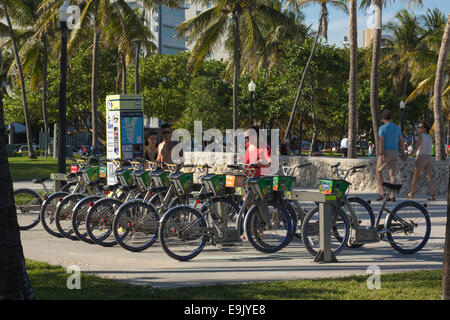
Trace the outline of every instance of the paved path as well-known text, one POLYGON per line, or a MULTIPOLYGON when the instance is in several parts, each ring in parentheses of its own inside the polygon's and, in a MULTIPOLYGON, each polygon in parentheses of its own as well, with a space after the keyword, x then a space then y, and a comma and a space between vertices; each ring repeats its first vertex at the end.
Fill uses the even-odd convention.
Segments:
MULTIPOLYGON (((188 262, 179 262, 168 257, 157 243, 145 251, 138 253, 129 252, 118 246, 106 248, 77 241, 52 237, 39 225, 33 229, 21 233, 25 257, 65 267, 75 264, 79 266, 83 272, 93 273, 101 277, 112 278, 138 284, 149 285, 163 288, 221 283, 238 283, 243 282, 343 276, 355 274, 366 274, 367 268, 375 265, 381 268, 382 273, 394 272, 418 269, 440 269, 442 264, 447 204, 443 195, 435 202, 428 203, 432 221, 432 230, 430 239, 425 248, 416 254, 406 256, 394 251, 387 242, 370 244, 358 249, 345 249, 337 256, 339 263, 319 264, 314 262, 312 257, 304 248, 298 239, 278 253, 268 255, 258 252, 246 241, 241 246, 225 247, 220 250, 209 245, 199 256, 188 262)), ((359 194, 366 199, 375 199, 375 194, 359 194)), ((381 203, 372 202, 376 210, 381 203)), ((423 203, 425 196, 416 199, 423 203)))

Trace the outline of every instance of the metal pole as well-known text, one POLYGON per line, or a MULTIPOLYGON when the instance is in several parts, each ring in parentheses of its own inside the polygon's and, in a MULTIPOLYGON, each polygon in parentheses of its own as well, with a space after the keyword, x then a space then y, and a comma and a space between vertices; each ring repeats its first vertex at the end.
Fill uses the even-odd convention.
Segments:
POLYGON ((250 92, 250 125, 253 125, 253 102, 254 92, 250 92))

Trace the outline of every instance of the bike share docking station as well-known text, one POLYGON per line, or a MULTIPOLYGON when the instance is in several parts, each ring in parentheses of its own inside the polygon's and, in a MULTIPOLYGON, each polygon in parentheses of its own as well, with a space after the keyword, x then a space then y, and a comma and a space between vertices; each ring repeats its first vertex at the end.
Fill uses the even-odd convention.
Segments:
POLYGON ((143 99, 142 95, 111 95, 106 97, 106 125, 107 158, 108 162, 107 169, 107 178, 108 186, 117 183, 117 179, 115 173, 116 167, 112 160, 132 160, 138 158, 144 158, 144 136, 143 113, 143 99))
POLYGON ((319 230, 320 248, 314 260, 315 262, 322 263, 339 262, 331 250, 331 231, 333 207, 337 202, 337 195, 332 193, 330 194, 326 194, 319 192, 309 191, 305 191, 298 188, 294 188, 290 191, 285 191, 285 197, 290 200, 309 201, 317 203, 319 207, 319 224, 318 226, 319 230))

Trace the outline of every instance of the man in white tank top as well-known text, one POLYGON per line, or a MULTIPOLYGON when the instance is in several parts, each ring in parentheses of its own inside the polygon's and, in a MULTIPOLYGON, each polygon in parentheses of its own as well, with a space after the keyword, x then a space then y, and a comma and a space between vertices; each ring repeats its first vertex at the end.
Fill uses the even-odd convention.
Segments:
POLYGON ((424 171, 427 177, 429 183, 431 196, 427 200, 435 200, 435 188, 434 183, 432 179, 432 146, 433 142, 431 137, 429 134, 430 126, 423 122, 419 124, 418 129, 419 134, 416 146, 410 155, 416 154, 416 159, 414 163, 414 174, 412 180, 411 191, 408 195, 409 198, 414 198, 414 194, 417 182, 419 178, 421 172, 424 171))

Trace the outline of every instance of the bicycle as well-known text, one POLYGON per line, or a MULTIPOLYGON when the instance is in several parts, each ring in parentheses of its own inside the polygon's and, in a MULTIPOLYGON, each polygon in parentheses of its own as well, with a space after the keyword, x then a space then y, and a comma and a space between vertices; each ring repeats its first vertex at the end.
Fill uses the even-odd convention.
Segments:
MULTIPOLYGON (((76 184, 70 192, 64 191, 56 192, 52 194, 43 202, 40 214, 40 219, 45 230, 52 235, 59 238, 66 237, 59 230, 56 224, 56 216, 59 205, 66 196, 74 194, 98 194, 101 190, 100 186, 104 184, 103 180, 98 178, 100 167, 98 166, 85 165, 76 173, 77 179, 76 184)), ((66 204, 64 207, 60 207, 60 210, 64 210, 67 214, 67 210, 72 208, 73 204, 71 205, 66 204)), ((86 159, 99 161, 99 157, 95 156, 92 156, 86 159)), ((69 215, 62 215, 65 218, 69 215)))
MULTIPOLYGON (((45 184, 46 181, 52 180, 51 177, 43 177, 31 180, 35 184, 40 184, 43 189, 42 195, 30 188, 22 188, 14 190, 14 197, 19 227, 20 230, 28 230, 36 226, 40 221, 40 214, 43 202, 54 192, 50 191, 45 184)), ((76 178, 77 174, 73 173, 67 175, 69 182, 59 191, 64 192, 68 192, 78 182, 74 181, 70 181, 70 179, 76 178)), ((84 165, 84 160, 74 159, 75 160, 80 168, 84 165)))
POLYGON ((177 166, 172 164, 149 162, 152 167, 150 174, 153 184, 148 190, 147 195, 151 195, 150 199, 133 199, 125 202, 120 205, 115 212, 112 227, 114 238, 120 246, 129 251, 136 252, 142 251, 150 247, 157 239, 157 235, 160 217, 169 208, 178 204, 190 203, 188 195, 193 185, 193 174, 189 172, 177 172, 177 166), (165 165, 169 170, 161 170, 162 165, 165 165))
POLYGON ((141 169, 142 161, 127 161, 131 164, 131 168, 116 170, 116 174, 120 183, 112 187, 107 187, 109 192, 107 196, 97 200, 93 204, 88 210, 85 219, 86 231, 91 241, 102 246, 108 247, 118 244, 114 237, 109 237, 113 234, 112 227, 114 216, 116 209, 129 200, 136 198, 143 198, 145 201, 148 200, 147 188, 150 186, 148 176, 148 171, 141 169))
POLYGON ((280 205, 273 203, 268 203, 267 199, 273 184, 272 177, 253 177, 256 166, 251 164, 249 168, 239 165, 229 165, 228 167, 236 170, 246 172, 247 177, 234 187, 244 187, 244 202, 240 207, 230 198, 223 197, 225 188, 221 187, 226 178, 226 174, 201 176, 202 183, 205 187, 199 193, 194 195, 197 204, 204 200, 201 207, 181 205, 168 210, 161 219, 158 232, 159 240, 164 251, 171 257, 180 261, 186 261, 195 257, 203 250, 207 243, 218 244, 241 242, 242 231, 253 246, 258 250, 265 253, 273 253, 287 245, 291 228, 291 220, 289 214, 280 205), (227 222, 232 215, 236 217, 235 226, 230 226, 227 222), (227 206, 231 211, 222 210, 227 206), (282 234, 277 233, 278 229, 282 234))

